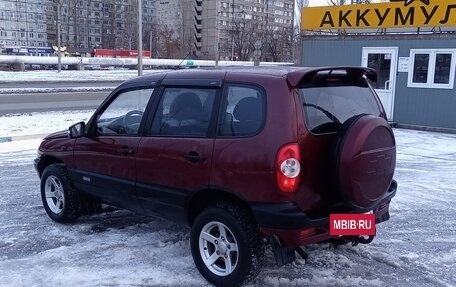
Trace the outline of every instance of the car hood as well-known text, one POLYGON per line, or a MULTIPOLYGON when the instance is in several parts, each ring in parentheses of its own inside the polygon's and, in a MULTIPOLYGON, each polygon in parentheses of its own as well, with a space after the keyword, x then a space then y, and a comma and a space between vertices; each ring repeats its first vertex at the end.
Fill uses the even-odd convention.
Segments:
POLYGON ((45 140, 55 139, 62 138, 68 138, 68 130, 62 130, 64 131, 59 131, 48 135, 43 139, 45 140))

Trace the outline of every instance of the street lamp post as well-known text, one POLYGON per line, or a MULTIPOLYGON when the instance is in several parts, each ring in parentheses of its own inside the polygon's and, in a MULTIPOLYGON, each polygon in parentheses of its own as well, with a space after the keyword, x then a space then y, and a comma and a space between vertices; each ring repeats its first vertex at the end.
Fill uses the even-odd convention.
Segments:
POLYGON ((231 55, 231 61, 234 61, 234 46, 235 48, 234 41, 234 35, 232 35, 232 40, 231 55))
MULTIPOLYGON (((232 39, 231 56, 231 61, 234 61, 234 46, 235 48, 234 41, 234 33, 232 33, 232 37, 231 41, 232 39)), ((232 0, 231 9, 232 7, 231 16, 231 29, 233 29, 233 25, 234 15, 235 17, 234 12, 234 0, 232 0)))
POLYGON ((142 0, 138 0, 138 76, 142 76, 143 72, 142 55, 142 10, 142 0))
POLYGON ((217 0, 215 6, 216 4, 215 10, 216 8, 215 26, 216 32, 215 30, 216 36, 215 34, 216 39, 215 44, 215 66, 218 67, 219 55, 219 29, 218 24, 219 26, 218 19, 219 11, 218 0, 217 0))
POLYGON ((155 58, 151 55, 153 55, 153 47, 152 49, 153 41, 153 32, 152 28, 149 32, 149 46, 150 54, 150 58, 155 58))
POLYGON ((57 23, 57 44, 58 66, 58 73, 62 72, 61 71, 61 39, 60 17, 60 11, 61 7, 60 0, 57 5, 57 20, 56 25, 57 23))

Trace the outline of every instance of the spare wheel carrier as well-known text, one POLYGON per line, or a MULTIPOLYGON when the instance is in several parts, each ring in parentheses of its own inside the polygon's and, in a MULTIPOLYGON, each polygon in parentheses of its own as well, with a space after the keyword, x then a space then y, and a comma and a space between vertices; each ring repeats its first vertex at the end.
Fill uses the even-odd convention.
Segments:
POLYGON ((396 157, 396 145, 393 131, 385 119, 377 116, 369 115, 358 115, 347 120, 340 128, 336 145, 335 159, 336 177, 339 193, 344 201, 347 205, 358 210, 364 210, 375 207, 383 197, 388 190, 392 181, 395 167, 396 157))

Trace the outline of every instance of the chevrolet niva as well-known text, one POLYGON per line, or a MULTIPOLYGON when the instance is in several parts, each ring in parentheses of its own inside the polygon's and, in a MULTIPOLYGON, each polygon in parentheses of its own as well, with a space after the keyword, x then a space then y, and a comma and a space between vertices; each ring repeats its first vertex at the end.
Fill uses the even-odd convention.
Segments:
POLYGON ((48 216, 58 223, 72 222, 81 215, 93 214, 101 211, 101 203, 190 225, 191 229, 190 242, 192 255, 197 268, 207 281, 217 286, 237 286, 255 277, 261 269, 266 244, 271 244, 278 266, 295 260, 295 254, 306 255, 301 246, 308 244, 329 241, 337 243, 370 243, 374 236, 330 236, 330 214, 351 214, 374 213, 376 224, 388 220, 390 200, 395 196, 397 184, 393 179, 396 159, 396 146, 393 132, 386 119, 385 111, 370 84, 377 76, 374 70, 361 67, 325 67, 321 68, 269 67, 171 71, 140 77, 124 82, 109 95, 87 123, 76 123, 69 130, 48 135, 40 145, 35 167, 41 179, 41 198, 48 216))

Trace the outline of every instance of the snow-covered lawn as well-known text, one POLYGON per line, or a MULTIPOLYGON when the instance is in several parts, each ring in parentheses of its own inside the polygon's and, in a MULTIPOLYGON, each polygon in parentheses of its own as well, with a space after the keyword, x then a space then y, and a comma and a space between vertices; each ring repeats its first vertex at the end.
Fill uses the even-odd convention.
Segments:
MULTIPOLYGON (((136 215, 124 210, 108 209, 101 215, 80 218, 75 224, 63 225, 55 223, 48 218, 42 206, 39 191, 39 180, 33 168, 33 162, 40 139, 31 139, 0 143, 0 286, 203 286, 207 284, 194 266, 189 247, 189 229, 166 221, 136 215)), ((378 234, 375 240, 369 245, 335 247, 329 244, 312 245, 305 247, 310 257, 279 268, 275 266, 272 251, 268 250, 263 270, 251 286, 456 286, 456 135, 395 129, 398 146, 397 168, 395 177, 399 185, 398 192, 391 205, 391 220, 378 226, 378 234)), ((0 118, 0 133, 12 136, 50 132, 66 128, 71 123, 87 119, 92 111, 83 112, 35 114, 0 118)))
MULTIPOLYGON (((5 82, 19 82, 42 81, 74 82, 103 81, 121 81, 136 77, 138 74, 137 70, 83 70, 79 71, 63 70, 59 73, 54 70, 40 70, 38 71, 10 72, 11 71, 0 71, 0 83, 5 82)), ((152 73, 163 71, 164 70, 146 70, 142 72, 145 75, 152 73)))
POLYGON ((94 112, 94 110, 83 110, 81 111, 67 111, 45 112, 0 115, 0 137, 7 137, 24 136, 49 133, 53 131, 65 130, 71 125, 78 122, 83 121, 87 122, 88 120, 94 112))

